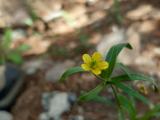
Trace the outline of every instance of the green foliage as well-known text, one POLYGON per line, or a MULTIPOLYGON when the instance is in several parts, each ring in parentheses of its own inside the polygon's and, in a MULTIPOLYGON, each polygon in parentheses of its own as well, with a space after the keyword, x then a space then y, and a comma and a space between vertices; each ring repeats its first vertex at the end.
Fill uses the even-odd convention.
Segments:
POLYGON ((85 93, 79 97, 79 101, 83 101, 81 102, 85 101, 89 101, 93 100, 95 96, 99 96, 97 95, 102 91, 105 86, 104 84, 101 84, 99 85, 93 89, 86 93, 85 93))
POLYGON ((107 105, 113 105, 113 104, 112 100, 104 96, 97 95, 97 97, 95 94, 94 99, 91 100, 94 102, 101 103, 107 105))
POLYGON ((120 5, 120 0, 114 0, 113 10, 116 22, 119 24, 122 24, 123 18, 121 14, 120 5))
POLYGON ((132 103, 131 102, 128 98, 120 94, 119 93, 118 98, 122 107, 122 109, 123 107, 125 111, 129 113, 130 119, 131 120, 135 120, 136 118, 136 110, 132 103))
POLYGON ((126 85, 123 83, 117 82, 113 82, 114 85, 122 90, 129 95, 130 95, 136 98, 149 105, 151 103, 147 100, 149 99, 147 99, 136 91, 130 87, 126 85))
MULTIPOLYGON (((144 74, 135 73, 129 70, 126 66, 121 63, 116 63, 117 58, 119 54, 122 50, 124 48, 132 49, 132 47, 130 44, 126 43, 121 43, 123 44, 118 44, 111 47, 106 57, 105 61, 109 63, 109 67, 102 71, 103 72, 99 75, 94 75, 102 82, 93 89, 88 92, 84 93, 79 97, 79 101, 83 102, 88 101, 95 101, 107 104, 107 103, 112 104, 106 97, 100 95, 100 93, 108 87, 111 87, 114 96, 117 103, 118 109, 118 116, 119 120, 125 120, 126 116, 127 117, 125 113, 128 113, 130 120, 150 120, 151 117, 155 116, 159 112, 160 115, 160 107, 158 106, 153 108, 154 105, 145 97, 131 87, 131 85, 126 84, 129 82, 131 82, 136 80, 143 81, 148 81, 152 83, 154 83, 153 80, 154 82, 153 78, 143 75, 144 74), (137 116, 135 101, 136 99, 140 100, 151 108, 152 106, 152 109, 148 112, 151 114, 146 113, 143 117, 142 115, 140 119, 138 115, 137 116), (115 68, 121 68, 124 72, 125 73, 118 76, 113 76, 112 73, 115 68), (119 90, 120 88, 121 92, 119 90)), ((64 73, 61 78, 60 80, 63 81, 72 74, 77 73, 84 71, 81 67, 73 67, 75 68, 71 68, 65 72, 64 73)))
POLYGON ((156 105, 151 109, 149 111, 145 112, 146 113, 137 120, 152 120, 150 119, 156 117, 156 118, 160 117, 160 104, 159 104, 157 105, 156 105))
POLYGON ((10 29, 6 29, 6 30, 3 37, 2 46, 1 47, 8 49, 10 46, 12 42, 12 30, 10 29))
POLYGON ((12 30, 8 28, 5 30, 5 31, 2 41, 0 43, 0 52, 1 50, 0 57, 0 64, 3 64, 8 61, 12 62, 16 64, 21 64, 23 61, 21 54, 26 51, 30 48, 29 46, 24 44, 15 49, 11 48, 12 40, 12 30))
POLYGON ((67 77, 72 75, 73 74, 80 72, 81 72, 85 71, 80 67, 75 67, 68 69, 61 77, 60 81, 63 82, 67 77))
POLYGON ((109 78, 114 68, 116 63, 117 57, 121 51, 122 49, 126 47, 127 48, 132 49, 132 46, 130 44, 126 43, 122 44, 118 44, 113 46, 109 51, 105 59, 105 60, 109 62, 109 68, 103 71, 101 75, 101 77, 106 79, 109 78))

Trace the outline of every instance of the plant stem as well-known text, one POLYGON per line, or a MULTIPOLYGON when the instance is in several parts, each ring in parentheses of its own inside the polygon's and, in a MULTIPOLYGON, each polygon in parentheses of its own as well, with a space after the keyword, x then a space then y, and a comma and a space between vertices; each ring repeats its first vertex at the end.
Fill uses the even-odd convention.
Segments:
POLYGON ((118 98, 117 92, 113 85, 111 85, 112 90, 116 100, 118 107, 119 110, 123 113, 123 112, 120 102, 118 98))
POLYGON ((105 85, 108 84, 112 83, 107 79, 105 79, 101 77, 94 74, 93 74, 96 78, 103 81, 105 85))
POLYGON ((118 96, 114 87, 113 86, 112 84, 111 87, 116 100, 118 106, 121 107, 121 105, 119 101, 118 96))

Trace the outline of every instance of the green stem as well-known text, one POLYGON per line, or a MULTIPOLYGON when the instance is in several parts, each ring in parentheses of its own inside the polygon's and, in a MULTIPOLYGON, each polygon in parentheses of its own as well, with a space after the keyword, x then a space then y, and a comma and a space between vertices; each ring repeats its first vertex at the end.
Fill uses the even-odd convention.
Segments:
POLYGON ((96 78, 102 80, 105 85, 112 83, 108 80, 101 77, 94 74, 93 74, 96 78))
POLYGON ((118 108, 121 112, 123 115, 123 110, 121 106, 121 104, 118 98, 117 92, 113 85, 111 85, 112 90, 116 100, 118 108))
POLYGON ((112 84, 111 86, 112 90, 116 100, 118 106, 121 110, 121 105, 119 100, 118 97, 118 96, 114 87, 113 86, 112 84))

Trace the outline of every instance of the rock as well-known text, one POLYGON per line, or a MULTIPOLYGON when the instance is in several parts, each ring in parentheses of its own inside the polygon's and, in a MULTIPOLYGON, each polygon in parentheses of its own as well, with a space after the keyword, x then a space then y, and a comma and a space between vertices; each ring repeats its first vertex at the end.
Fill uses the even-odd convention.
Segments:
POLYGON ((132 50, 126 49, 123 50, 119 57, 121 62, 123 62, 125 64, 129 65, 134 64, 135 60, 140 54, 141 42, 141 38, 140 34, 137 29, 136 27, 136 23, 134 27, 134 25, 128 28, 125 33, 126 33, 126 36, 127 42, 131 44, 133 48, 132 50))
POLYGON ((39 68, 43 65, 43 61, 41 60, 35 59, 37 60, 32 60, 28 61, 23 64, 22 69, 24 70, 26 74, 31 75, 35 73, 38 69, 41 69, 39 68))
POLYGON ((125 34, 123 29, 120 29, 116 27, 114 27, 112 28, 113 32, 109 33, 110 34, 105 35, 97 46, 97 51, 98 51, 104 55, 102 56, 105 56, 109 49, 110 48, 114 45, 119 43, 123 43, 126 42, 125 39, 125 34))
POLYGON ((12 33, 12 39, 15 40, 22 39, 26 37, 26 31, 25 31, 21 29, 16 29, 18 30, 14 30, 12 33))
POLYGON ((49 120, 50 119, 48 115, 48 113, 44 113, 46 112, 42 113, 41 113, 39 117, 39 120, 49 120))
POLYGON ((23 72, 24 70, 26 74, 31 75, 35 73, 39 70, 41 70, 45 71, 51 67, 49 66, 53 66, 54 62, 53 64, 53 61, 48 58, 44 58, 46 59, 32 59, 24 62, 24 64, 22 66, 23 72))
POLYGON ((43 93, 42 100, 42 104, 44 111, 44 112, 40 114, 39 118, 41 119, 39 120, 48 120, 52 119, 57 120, 61 120, 61 116, 64 112, 69 111, 72 103, 76 101, 76 97, 75 94, 71 93, 60 92, 56 91, 58 92, 48 93, 43 93))
POLYGON ((70 120, 84 120, 84 117, 81 115, 75 115, 77 116, 73 116, 70 120))
POLYGON ((25 1, 17 0, 8 1, 4 0, 0 0, 0 19, 1 17, 0 22, 0 28, 9 26, 13 26, 20 25, 24 24, 24 21, 29 18, 29 16, 26 10, 25 9, 24 3, 23 2, 25 1))
POLYGON ((133 10, 128 12, 127 14, 127 18, 133 20, 138 20, 147 18, 148 14, 152 14, 151 13, 153 9, 151 5, 142 5, 137 8, 133 10))
POLYGON ((26 44, 26 45, 30 46, 30 49, 25 52, 24 55, 38 55, 43 53, 47 51, 51 43, 51 41, 47 40, 45 40, 41 37, 43 36, 37 35, 33 36, 32 36, 28 38, 27 37, 20 41, 22 44, 26 44))
POLYGON ((57 79, 58 81, 61 75, 62 75, 65 70, 71 67, 75 64, 73 61, 68 60, 63 63, 58 63, 53 66, 54 67, 50 69, 46 72, 45 79, 52 82, 57 82, 57 79))
POLYGON ((3 66, 0 67, 2 68, 0 68, 2 73, 0 73, 0 78, 3 78, 0 80, 4 80, 6 82, 0 82, 2 83, 2 87, 0 91, 0 109, 6 109, 10 108, 13 102, 16 98, 16 97, 20 90, 22 86, 24 81, 23 80, 23 74, 21 70, 17 67, 14 65, 10 64, 6 64, 3 69, 3 66))
POLYGON ((137 55, 138 57, 140 50, 140 36, 138 32, 137 32, 135 28, 129 28, 128 30, 120 29, 116 28, 113 32, 104 36, 104 37, 98 45, 97 48, 98 51, 103 54, 104 57, 106 54, 113 45, 121 43, 127 43, 127 42, 131 44, 133 46, 133 50, 125 49, 123 49, 118 57, 118 60, 123 63, 129 65, 129 64, 133 64, 136 58, 137 55))
POLYGON ((74 32, 74 28, 68 24, 67 25, 67 21, 66 23, 62 18, 56 21, 52 22, 50 22, 48 23, 48 27, 50 28, 48 32, 47 30, 47 34, 52 36, 54 34, 65 34, 69 33, 74 32), (55 28, 56 25, 56 30, 55 28))
POLYGON ((147 20, 143 22, 142 22, 139 27, 139 31, 142 33, 150 33, 154 30, 156 29, 156 22, 152 20, 147 20))
POLYGON ((57 94, 54 96, 55 97, 51 99, 50 104, 51 107, 49 109, 49 117, 50 115, 52 119, 52 116, 55 120, 56 119, 60 118, 61 114, 67 111, 69 111, 70 107, 70 105, 68 101, 68 95, 65 93, 60 93, 58 94, 57 94))
POLYGON ((5 84, 5 77, 4 73, 6 68, 4 67, 6 66, 0 66, 0 90, 2 90, 4 88, 5 84))
POLYGON ((132 10, 127 13, 126 17, 131 20, 147 20, 145 19, 152 20, 159 20, 160 18, 160 13, 158 9, 148 4, 143 4, 145 5, 141 5, 135 9, 132 10))
POLYGON ((3 120, 13 120, 13 116, 8 112, 4 111, 0 111, 0 119, 3 120))
POLYGON ((62 4, 61 0, 26 0, 27 2, 27 4, 32 11, 39 17, 43 20, 43 21, 48 22, 54 19, 55 18, 59 17, 60 15, 61 17, 61 10, 62 6, 61 2, 62 4))
POLYGON ((86 25, 87 24, 89 20, 87 15, 86 12, 87 12, 85 7, 83 6, 85 5, 74 5, 74 7, 72 7, 67 11, 65 15, 63 15, 64 18, 67 23, 71 26, 75 28, 79 28, 86 25))

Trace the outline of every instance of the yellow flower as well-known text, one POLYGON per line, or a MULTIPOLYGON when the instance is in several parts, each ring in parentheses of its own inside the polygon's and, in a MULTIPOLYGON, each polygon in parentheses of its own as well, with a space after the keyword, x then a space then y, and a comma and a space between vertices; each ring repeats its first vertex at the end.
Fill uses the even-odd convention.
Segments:
POLYGON ((96 75, 102 74, 101 73, 101 71, 108 68, 109 67, 109 63, 105 61, 104 61, 102 56, 99 52, 95 52, 95 54, 94 52, 92 56, 91 56, 87 54, 84 54, 82 57, 82 58, 84 62, 85 63, 81 65, 82 68, 87 71, 90 71, 96 75))

